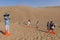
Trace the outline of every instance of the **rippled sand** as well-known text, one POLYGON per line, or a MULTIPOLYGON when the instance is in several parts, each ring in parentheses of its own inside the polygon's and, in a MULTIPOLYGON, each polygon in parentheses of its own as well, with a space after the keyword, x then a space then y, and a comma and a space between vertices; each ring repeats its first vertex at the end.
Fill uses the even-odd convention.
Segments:
POLYGON ((60 40, 60 7, 54 7, 40 8, 35 8, 24 6, 14 6, 16 7, 12 6, 14 7, 0 7, 0 40, 60 40), (10 30, 10 36, 7 37, 3 34, 5 30, 4 24, 3 15, 5 12, 11 13, 10 14, 11 21, 10 30), (48 33, 45 32, 47 31, 46 28, 47 28, 46 25, 47 21, 51 21, 49 20, 53 20, 56 25, 55 29, 56 33, 55 35, 48 33), (30 28, 26 28, 26 24, 25 26, 24 21, 25 23, 28 19, 32 20, 31 21, 31 25, 30 28), (39 23, 39 27, 38 25, 39 29, 37 31, 36 29, 36 25, 35 25, 37 20, 41 21, 39 23))

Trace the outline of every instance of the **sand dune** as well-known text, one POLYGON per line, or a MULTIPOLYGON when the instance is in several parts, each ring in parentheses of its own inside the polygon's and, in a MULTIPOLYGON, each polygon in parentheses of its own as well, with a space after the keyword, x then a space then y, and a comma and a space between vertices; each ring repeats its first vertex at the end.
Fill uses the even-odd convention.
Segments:
POLYGON ((4 24, 3 14, 7 12, 10 14, 11 21, 10 32, 11 35, 8 37, 5 36, 0 32, 0 40, 60 40, 60 27, 59 29, 60 23, 60 7, 52 7, 40 8, 36 8, 25 6, 14 6, 16 7, 12 6, 14 7, 0 7, 0 31, 2 31, 4 32, 5 29, 4 24), (54 35, 48 33, 45 33, 46 29, 46 25, 47 21, 49 21, 52 20, 55 22, 56 26, 55 30, 57 33, 58 34, 54 35), (29 18, 31 21, 31 26, 28 30, 26 27, 27 26, 23 24, 23 22, 28 20, 29 18), (37 20, 39 20, 40 21, 39 26, 39 32, 38 29, 37 31, 35 27, 37 26, 35 24, 37 20))

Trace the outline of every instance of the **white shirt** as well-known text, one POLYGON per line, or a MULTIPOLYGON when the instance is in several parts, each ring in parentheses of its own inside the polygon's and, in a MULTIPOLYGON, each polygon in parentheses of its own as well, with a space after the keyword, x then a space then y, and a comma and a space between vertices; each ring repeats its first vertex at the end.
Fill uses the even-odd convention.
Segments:
POLYGON ((30 25, 32 23, 28 21, 28 25, 30 25))

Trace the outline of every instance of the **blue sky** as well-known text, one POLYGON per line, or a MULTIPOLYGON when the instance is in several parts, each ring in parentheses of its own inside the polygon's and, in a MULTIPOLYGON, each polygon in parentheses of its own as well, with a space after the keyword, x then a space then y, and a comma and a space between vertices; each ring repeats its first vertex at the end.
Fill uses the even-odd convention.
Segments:
POLYGON ((37 7, 50 6, 60 6, 60 0, 0 0, 0 6, 14 6, 19 5, 20 7, 20 5, 24 6, 28 6, 37 7))

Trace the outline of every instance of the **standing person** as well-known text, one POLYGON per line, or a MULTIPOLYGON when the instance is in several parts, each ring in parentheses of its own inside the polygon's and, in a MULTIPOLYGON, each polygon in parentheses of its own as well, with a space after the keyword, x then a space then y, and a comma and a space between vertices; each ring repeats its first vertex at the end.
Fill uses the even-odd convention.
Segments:
POLYGON ((53 33, 55 26, 55 25, 53 21, 50 21, 50 31, 51 29, 53 33))
POLYGON ((50 22, 48 20, 47 25, 47 31, 50 32, 50 22))
POLYGON ((37 21, 36 23, 36 27, 38 30, 39 22, 40 21, 37 21))
POLYGON ((27 22, 27 28, 29 28, 31 23, 30 18, 27 22))
POLYGON ((10 23, 10 17, 9 19, 10 14, 6 13, 5 15, 4 13, 4 18, 5 26, 6 30, 5 28, 5 35, 8 36, 9 35, 9 31, 10 23))

